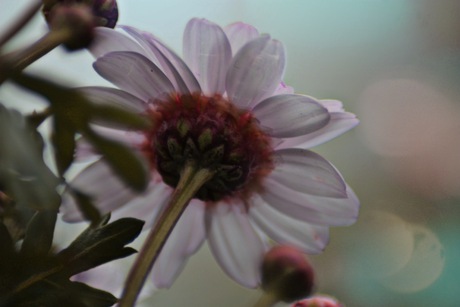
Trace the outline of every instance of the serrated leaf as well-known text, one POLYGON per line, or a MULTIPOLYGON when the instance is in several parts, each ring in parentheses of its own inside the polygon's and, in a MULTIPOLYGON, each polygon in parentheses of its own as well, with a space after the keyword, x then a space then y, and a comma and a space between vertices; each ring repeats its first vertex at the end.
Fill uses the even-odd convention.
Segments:
POLYGON ((99 211, 93 203, 90 196, 80 191, 75 189, 71 189, 71 192, 74 197, 79 209, 83 215, 85 219, 90 221, 92 225, 97 224, 101 222, 101 215, 99 211))
POLYGON ((136 252, 133 248, 123 247, 134 240, 140 233, 145 222, 132 218, 123 218, 106 225, 97 228, 89 227, 78 237, 74 241, 70 246, 63 250, 57 256, 61 263, 66 263, 65 274, 69 276, 82 272, 112 260, 122 258, 136 252))
POLYGON ((74 282, 64 279, 52 277, 39 282, 18 294, 10 297, 3 301, 0 298, 0 306, 10 306, 33 307, 37 306, 50 307, 58 306, 75 307, 107 307, 112 306, 117 302, 117 298, 111 294, 102 290, 96 289, 80 282, 74 282))
POLYGON ((105 160, 125 184, 137 191, 143 191, 147 186, 149 178, 148 168, 145 162, 130 149, 124 145, 115 141, 101 137, 93 131, 89 129, 84 132, 84 136, 92 145, 95 149, 103 155, 105 160))
POLYGON ((53 129, 52 140, 57 168, 60 176, 63 176, 66 171, 72 163, 74 159, 75 145, 76 147, 75 136, 75 130, 60 116, 55 116, 53 123, 53 129))
POLYGON ((33 257, 42 257, 48 255, 50 248, 51 248, 54 232, 57 216, 57 211, 45 210, 47 211, 38 211, 32 218, 28 225, 23 243, 21 247, 21 252, 24 256, 32 258, 33 257))
POLYGON ((89 286, 83 283, 77 282, 71 282, 71 290, 80 300, 83 303, 87 306, 96 307, 105 307, 114 305, 118 300, 116 297, 109 293, 89 286))

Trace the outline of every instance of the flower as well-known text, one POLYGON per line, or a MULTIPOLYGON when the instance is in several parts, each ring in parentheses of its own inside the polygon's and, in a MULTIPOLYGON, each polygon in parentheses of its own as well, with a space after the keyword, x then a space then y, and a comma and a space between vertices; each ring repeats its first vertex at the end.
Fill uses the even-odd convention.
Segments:
POLYGON ((339 302, 335 299, 331 297, 320 295, 316 296, 315 296, 299 301, 292 305, 292 307, 344 307, 344 305, 339 302))
POLYGON ((43 6, 42 11, 45 18, 48 23, 51 22, 53 14, 57 14, 52 11, 60 7, 68 7, 77 6, 81 4, 91 9, 94 24, 98 26, 106 27, 110 28, 114 28, 118 19, 118 6, 116 0, 45 0, 43 6))
POLYGON ((314 286, 315 279, 313 269, 306 257, 299 249, 286 245, 278 245, 269 250, 265 255, 262 265, 262 280, 261 285, 264 290, 280 301, 288 302, 292 302, 308 296, 312 293, 314 286))
MULTIPOLYGON (((92 87, 80 88, 94 102, 105 103, 111 101, 125 108, 139 112, 152 119, 153 129, 140 133, 108 127, 99 128, 100 132, 129 144, 147 156, 152 166, 152 179, 144 195, 136 195, 118 181, 102 159, 85 168, 71 183, 93 196, 101 211, 113 211, 114 218, 127 215, 144 219, 150 227, 165 207, 177 181, 181 168, 188 158, 215 171, 214 178, 204 185, 187 207, 171 234, 153 268, 152 276, 156 287, 169 287, 183 268, 189 256, 196 252, 205 240, 223 270, 236 281, 247 287, 256 287, 260 281, 260 269, 264 253, 269 248, 268 237, 282 244, 290 244, 309 254, 320 253, 328 242, 328 226, 352 225, 357 217, 360 202, 338 172, 329 162, 307 148, 327 141, 354 127, 359 122, 354 115, 343 111, 341 102, 333 100, 321 101, 309 96, 293 94, 293 89, 282 82, 285 65, 285 53, 283 44, 267 35, 260 35, 253 26, 235 22, 224 29, 205 19, 192 19, 186 26, 184 37, 184 60, 149 33, 127 26, 121 27, 129 36, 111 29, 99 28, 91 51, 96 58, 94 68, 100 75, 120 88, 92 87)), ((83 220, 71 197, 64 197, 63 207, 64 219, 70 222, 83 220)), ((82 146, 87 155, 87 146, 82 146)))

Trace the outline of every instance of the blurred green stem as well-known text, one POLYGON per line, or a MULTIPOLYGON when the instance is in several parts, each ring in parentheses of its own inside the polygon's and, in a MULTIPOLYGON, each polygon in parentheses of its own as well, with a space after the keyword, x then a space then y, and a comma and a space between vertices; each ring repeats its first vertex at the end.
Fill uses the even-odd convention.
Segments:
POLYGON ((207 169, 197 169, 194 163, 188 163, 185 167, 182 172, 179 182, 168 205, 160 217, 154 228, 150 232, 141 250, 138 255, 125 283, 125 287, 119 305, 121 307, 134 306, 138 295, 140 292, 147 276, 150 272, 157 258, 174 227, 190 201, 199 189, 214 176, 214 172, 207 169))
POLYGON ((6 31, 4 33, 0 39, 0 47, 2 46, 7 42, 25 26, 32 18, 38 11, 42 5, 42 1, 38 0, 34 0, 36 1, 30 5, 23 14, 20 18, 17 19, 15 23, 12 24, 10 28, 6 31))
POLYGON ((259 299, 254 305, 254 307, 269 307, 275 305, 279 300, 276 295, 275 295, 271 292, 264 292, 259 299))
POLYGON ((13 74, 21 71, 34 62, 51 51, 62 43, 67 41, 72 38, 72 32, 65 28, 58 30, 52 30, 36 42, 22 50, 5 55, 0 58, 0 84, 4 82, 7 78, 13 74))

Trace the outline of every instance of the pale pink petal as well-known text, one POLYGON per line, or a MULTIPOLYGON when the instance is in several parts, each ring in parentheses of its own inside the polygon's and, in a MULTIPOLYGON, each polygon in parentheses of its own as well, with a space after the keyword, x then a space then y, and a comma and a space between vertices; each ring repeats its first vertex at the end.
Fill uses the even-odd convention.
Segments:
POLYGON ((96 59, 97 58, 107 53, 115 51, 130 51, 145 55, 146 56, 145 50, 137 43, 125 35, 112 29, 107 28, 103 27, 95 27, 95 37, 92 43, 88 49, 96 59))
POLYGON ((188 22, 184 33, 183 46, 184 59, 198 79, 204 94, 208 95, 221 94, 225 93, 225 81, 226 73, 232 57, 230 44, 224 32, 221 27, 209 21, 202 19, 194 18, 188 22))
POLYGON ((93 66, 97 73, 122 89, 134 95, 147 102, 155 99, 163 97, 174 92, 174 88, 170 81, 160 69, 144 56, 133 52, 111 52, 97 59, 93 66))
POLYGON ((260 195, 268 204, 280 212, 284 213, 292 218, 301 220, 315 225, 334 226, 345 226, 353 224, 357 219, 359 208, 359 202, 353 191, 347 185, 346 189, 348 198, 333 198, 316 196, 292 190, 280 183, 267 178, 264 183, 265 190, 260 195))
POLYGON ((281 82, 278 86, 273 95, 290 94, 294 94, 294 88, 285 84, 284 82, 281 82))
POLYGON ((329 112, 333 113, 334 112, 344 112, 343 104, 342 102, 338 100, 328 99, 321 99, 320 102, 323 106, 327 108, 329 112))
POLYGON ((224 28, 225 34, 226 34, 231 45, 232 52, 234 56, 240 49, 244 45, 255 38, 259 37, 259 33, 256 28, 248 24, 240 22, 236 22, 229 25, 224 28))
POLYGON ((278 144, 276 148, 278 149, 294 147, 306 149, 319 145, 331 140, 344 133, 350 130, 359 124, 359 121, 354 114, 346 112, 335 112, 330 114, 331 118, 327 125, 322 128, 307 135, 302 136, 294 138, 284 139, 278 144))
POLYGON ((82 137, 79 137, 76 141, 76 145, 75 152, 74 156, 75 162, 91 162, 89 161, 96 158, 100 158, 100 155, 88 141, 82 137))
POLYGON ((124 91, 115 88, 105 87, 94 86, 90 87, 85 87, 77 88, 76 90, 82 93, 92 102, 96 104, 116 105, 125 109, 132 112, 138 112, 140 113, 146 111, 146 103, 133 95, 124 91))
POLYGON ((243 205, 229 204, 222 202, 207 208, 206 217, 206 227, 209 246, 217 261, 225 272, 236 281, 244 286, 253 288, 258 286, 260 279, 260 269, 262 258, 266 248, 263 242, 256 233, 250 224, 246 210, 243 205))
POLYGON ((112 212, 112 220, 127 217, 131 217, 146 221, 143 227, 144 230, 149 228, 155 224, 160 214, 164 209, 169 201, 172 193, 172 188, 163 183, 161 180, 152 180, 147 188, 145 193, 139 196, 120 208, 112 212))
POLYGON ((271 238, 280 244, 287 244, 296 246, 308 254, 315 254, 319 253, 324 249, 328 242, 329 236, 329 232, 328 227, 312 225, 303 221, 291 218, 288 216, 283 214, 266 204, 265 201, 258 196, 253 198, 253 206, 250 207, 250 215, 257 225, 260 228, 271 238))
MULTIPOLYGON (((105 162, 101 159, 88 166, 71 181, 71 186, 82 191, 91 197, 96 207, 104 214, 114 210, 124 205, 133 199, 138 195, 122 183, 105 162)), ((70 222, 78 222, 84 220, 72 196, 65 192, 62 198, 61 213, 63 213, 63 220, 70 222)))
POLYGON ((290 148, 275 151, 274 156, 276 165, 274 170, 270 173, 269 178, 296 191, 313 195, 337 198, 343 198, 347 197, 344 181, 341 176, 331 164, 326 159, 315 153, 307 150, 299 149, 290 148))
POLYGON ((199 248, 205 240, 204 214, 205 210, 204 203, 194 199, 188 206, 174 228, 163 248, 152 270, 153 282, 157 288, 169 288, 183 269, 190 255, 194 254, 199 248))
POLYGON ((330 118, 329 113, 318 101, 313 98, 308 96, 289 94, 278 95, 267 98, 255 106, 252 112, 260 122, 261 127, 271 136, 284 138, 301 136, 315 131, 325 126, 328 122, 330 118))
POLYGON ((143 46, 155 65, 157 65, 165 74, 173 84, 177 92, 185 94, 200 92, 200 87, 197 80, 189 68, 174 52, 164 45, 153 35, 147 32, 141 31, 133 27, 125 26, 120 27, 133 37, 143 46))
POLYGON ((272 96, 282 79, 285 66, 285 54, 284 47, 280 41, 272 40, 269 36, 265 35, 244 45, 232 60, 226 78, 226 88, 229 99, 236 105, 241 108, 249 108, 266 98, 272 96))

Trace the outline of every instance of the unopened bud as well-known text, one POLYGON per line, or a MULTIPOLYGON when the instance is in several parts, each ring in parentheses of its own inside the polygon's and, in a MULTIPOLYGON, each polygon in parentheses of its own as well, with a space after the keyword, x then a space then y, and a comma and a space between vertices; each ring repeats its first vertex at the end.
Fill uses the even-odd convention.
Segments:
POLYGON ((77 4, 85 5, 89 7, 92 12, 94 18, 94 22, 96 26, 108 27, 109 28, 114 28, 117 22, 118 18, 118 6, 116 0, 44 0, 43 3, 44 3, 42 12, 47 22, 50 23, 50 19, 51 13, 57 5, 58 6, 65 5, 69 6, 77 4))
POLYGON ((323 296, 313 296, 315 297, 308 298, 297 302, 290 307, 344 307, 344 305, 343 305, 335 299, 331 297, 323 296))
POLYGON ((94 37, 94 26, 95 28, 94 18, 92 13, 88 6, 76 4, 74 5, 60 5, 55 7, 51 12, 49 24, 51 30, 61 31, 65 30, 69 32, 69 38, 63 43, 66 48, 70 50, 75 50, 87 47, 92 41, 94 37))
POLYGON ((296 248, 288 246, 276 246, 265 255, 262 267, 262 286, 265 291, 270 293, 275 296, 281 301, 290 302, 309 296, 312 292, 314 284, 314 272, 305 255, 296 248))
POLYGON ((93 13, 96 19, 97 26, 101 26, 110 28, 114 28, 117 22, 118 18, 118 8, 116 0, 94 0, 92 10, 93 8, 93 13))

